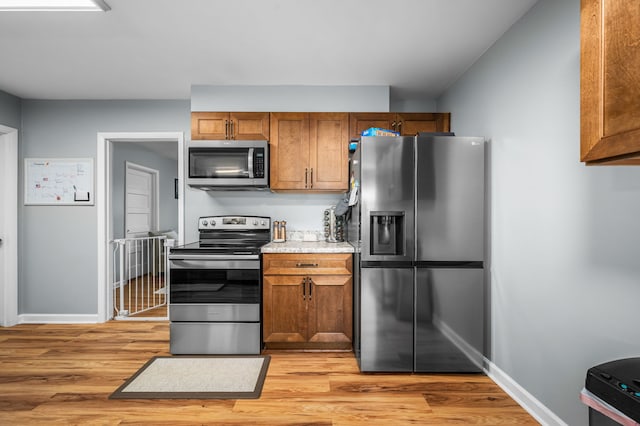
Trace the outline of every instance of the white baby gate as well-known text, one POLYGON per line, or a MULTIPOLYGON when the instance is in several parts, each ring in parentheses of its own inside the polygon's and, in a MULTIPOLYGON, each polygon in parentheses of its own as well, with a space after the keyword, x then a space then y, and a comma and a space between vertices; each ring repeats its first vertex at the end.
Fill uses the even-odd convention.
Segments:
POLYGON ((113 291, 114 319, 139 319, 146 320, 167 319, 168 284, 168 257, 169 247, 173 246, 174 240, 170 239, 163 235, 163 236, 118 239, 114 240, 113 273, 114 280, 113 291), (134 316, 162 307, 166 308, 157 315, 134 316))

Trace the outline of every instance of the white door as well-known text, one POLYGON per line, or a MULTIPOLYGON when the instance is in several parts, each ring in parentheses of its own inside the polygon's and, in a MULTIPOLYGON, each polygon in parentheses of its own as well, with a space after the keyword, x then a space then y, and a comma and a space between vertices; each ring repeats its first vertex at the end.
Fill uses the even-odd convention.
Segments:
MULTIPOLYGON (((125 192, 125 238, 147 237, 149 232, 157 229, 156 195, 158 171, 128 162, 126 163, 125 192)), ((125 277, 135 277, 145 272, 145 262, 148 256, 143 252, 147 244, 127 244, 128 267, 125 277)))
POLYGON ((18 295, 17 282, 17 177, 18 167, 17 130, 0 125, 0 326, 11 326, 18 323, 17 314, 18 295))

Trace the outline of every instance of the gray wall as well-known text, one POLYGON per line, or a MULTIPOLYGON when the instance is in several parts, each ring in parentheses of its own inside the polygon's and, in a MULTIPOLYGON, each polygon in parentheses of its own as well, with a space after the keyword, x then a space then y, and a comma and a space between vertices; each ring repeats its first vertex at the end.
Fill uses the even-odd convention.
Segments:
MULTIPOLYGON (((21 193, 19 210, 20 218, 19 302, 18 313, 23 314, 95 314, 97 310, 97 284, 96 280, 97 256, 97 206, 24 206, 21 193)), ((97 132, 130 132, 183 131, 188 142, 190 135, 190 112, 193 105, 187 101, 64 101, 22 100, 0 92, 0 120, 6 115, 6 125, 15 126, 22 123, 20 163, 26 157, 96 157, 97 132), (22 119, 19 111, 22 101, 22 119)), ((362 86, 337 88, 292 86, 274 91, 274 87, 229 88, 221 86, 200 88, 194 86, 194 102, 211 110, 266 111, 282 109, 292 111, 313 111, 312 105, 321 105, 323 111, 389 111, 389 88, 384 86, 362 86), (333 96, 327 97, 328 90, 333 96)), ((322 230, 322 209, 338 202, 340 195, 277 194, 266 192, 207 192, 184 187, 185 201, 185 242, 197 240, 196 218, 205 215, 237 213, 269 216, 276 220, 288 220, 288 230, 322 230)), ((435 106, 432 100, 426 100, 424 105, 431 105, 435 106)))
POLYGON ((639 355, 640 331, 636 320, 637 304, 640 299, 640 167, 587 167, 579 162, 579 34, 580 0, 541 0, 488 51, 438 102, 438 110, 452 112, 455 133, 459 135, 483 135, 490 139, 492 171, 491 193, 492 227, 492 362, 570 425, 588 425, 586 407, 578 400, 587 368, 606 361, 639 355))
POLYGON ((239 86, 193 85, 191 89, 191 111, 266 111, 341 112, 366 111, 389 112, 390 92, 389 86, 303 86, 295 85, 273 86, 239 86))
MULTIPOLYGON (((97 206, 23 206, 21 193, 19 211, 21 222, 19 264, 19 314, 97 314, 97 206)), ((89 157, 96 158, 97 132, 131 132, 182 131, 187 135, 190 131, 189 101, 39 101, 23 100, 23 129, 21 161, 25 157, 89 157)))
MULTIPOLYGON (((112 189, 113 233, 114 238, 124 238, 125 185, 125 162, 131 162, 149 168, 158 170, 159 184, 159 230, 171 230, 178 231, 178 201, 174 196, 174 179, 178 177, 177 160, 164 157, 135 143, 118 142, 113 144, 112 163, 112 189)), ((177 143, 175 143, 175 149, 177 154, 177 143)), ((164 144, 168 142, 157 142, 164 144)))
POLYGON ((19 98, 0 90, 0 124, 17 129, 20 129, 21 125, 21 100, 19 98))

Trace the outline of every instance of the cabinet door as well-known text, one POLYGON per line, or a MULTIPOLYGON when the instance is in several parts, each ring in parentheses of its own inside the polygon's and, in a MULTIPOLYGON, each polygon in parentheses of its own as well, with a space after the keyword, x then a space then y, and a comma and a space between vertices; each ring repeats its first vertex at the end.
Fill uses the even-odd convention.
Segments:
POLYGON ((365 113, 351 113, 349 116, 350 123, 349 125, 350 139, 360 137, 362 131, 372 127, 388 129, 393 131, 396 119, 396 113, 386 113, 382 112, 374 113, 365 113))
POLYGON ((352 281, 351 276, 341 275, 334 276, 313 275, 309 276, 310 282, 308 298, 308 342, 327 343, 345 343, 346 347, 350 347, 352 336, 352 281))
POLYGON ((283 275, 264 275, 263 280, 263 338, 265 343, 276 342, 307 342, 307 315, 306 288, 307 282, 305 276, 293 275, 289 276, 283 275))
POLYGON ((638 103, 640 96, 640 78, 637 71, 640 67, 640 50, 637 42, 640 38, 640 10, 637 3, 624 0, 581 0, 581 161, 593 164, 601 163, 614 164, 640 164, 640 107, 638 103))
POLYGON ((223 140, 227 138, 229 123, 229 112, 191 112, 191 140, 223 140))
POLYGON ((276 190, 303 190, 308 188, 309 184, 309 113, 270 113, 270 120, 270 188, 276 190))
POLYGON ((231 112, 229 115, 231 126, 229 132, 231 139, 242 140, 269 140, 270 135, 269 128, 269 112, 231 112))
POLYGON ((310 159, 309 163, 310 169, 310 190, 341 190, 346 191, 348 187, 348 135, 349 117, 348 113, 311 113, 309 117, 310 131, 310 159))
POLYGON ((402 136, 413 136, 420 132, 448 132, 450 129, 450 113, 398 113, 396 119, 396 131, 399 131, 402 136))

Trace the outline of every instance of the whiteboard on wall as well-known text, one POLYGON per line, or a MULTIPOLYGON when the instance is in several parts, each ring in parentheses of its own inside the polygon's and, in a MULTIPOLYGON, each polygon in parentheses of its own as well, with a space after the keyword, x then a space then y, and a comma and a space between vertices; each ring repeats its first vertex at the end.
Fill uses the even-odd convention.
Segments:
POLYGON ((94 205, 94 175, 93 158, 25 158, 25 169, 24 181, 25 185, 24 200, 25 205, 94 205))

